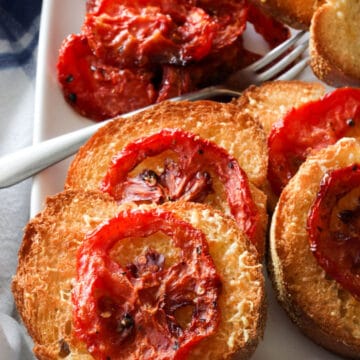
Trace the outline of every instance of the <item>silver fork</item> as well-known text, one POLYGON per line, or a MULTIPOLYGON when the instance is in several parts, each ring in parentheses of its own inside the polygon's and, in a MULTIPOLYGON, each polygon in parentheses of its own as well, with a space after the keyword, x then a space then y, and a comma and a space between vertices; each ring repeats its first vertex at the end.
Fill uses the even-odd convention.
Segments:
MULTIPOLYGON (((306 31, 298 32, 298 33, 268 53, 263 57, 254 63, 243 69, 234 73, 222 84, 205 88, 198 91, 170 99, 172 101, 209 99, 218 96, 226 96, 237 97, 241 95, 241 91, 253 84, 257 85, 263 82, 274 79, 279 80, 290 80, 296 77, 308 64, 308 57, 302 59, 284 73, 277 77, 280 73, 301 56, 308 46, 308 39, 306 39, 295 46, 291 52, 285 56, 281 56, 302 38, 306 31), (276 61, 273 66, 266 68, 269 64, 276 61)), ((110 119, 64 135, 32 145, 10 154, 3 156, 0 160, 0 189, 13 185, 34 175, 48 167, 74 154, 98 129, 112 119, 110 119)), ((152 107, 153 105, 119 116, 122 118, 126 118, 152 107)))

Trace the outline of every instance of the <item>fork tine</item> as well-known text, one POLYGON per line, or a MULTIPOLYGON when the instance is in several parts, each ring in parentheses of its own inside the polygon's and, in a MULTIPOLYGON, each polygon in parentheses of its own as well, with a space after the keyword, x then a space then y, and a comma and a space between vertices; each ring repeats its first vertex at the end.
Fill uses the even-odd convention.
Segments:
POLYGON ((276 79, 278 80, 291 80, 293 79, 307 67, 309 62, 310 57, 308 56, 304 58, 291 68, 283 74, 276 79))
POLYGON ((285 52, 287 50, 303 36, 306 32, 307 31, 300 31, 292 37, 273 49, 263 57, 245 68, 243 69, 246 71, 257 71, 264 67, 270 63, 285 52))
POLYGON ((308 40, 306 40, 303 42, 291 51, 288 55, 283 58, 277 63, 272 66, 267 70, 262 73, 257 75, 257 81, 263 82, 269 80, 277 75, 288 66, 302 54, 308 47, 308 40))

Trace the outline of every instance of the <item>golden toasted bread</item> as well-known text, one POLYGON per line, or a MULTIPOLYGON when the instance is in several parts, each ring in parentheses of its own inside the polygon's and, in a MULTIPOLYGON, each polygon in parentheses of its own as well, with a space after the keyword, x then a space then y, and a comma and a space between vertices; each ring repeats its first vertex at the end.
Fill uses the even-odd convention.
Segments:
MULTIPOLYGON (((84 239, 85 234, 93 230, 104 221, 114 217, 120 211, 124 211, 107 195, 94 191, 75 191, 69 190, 47 199, 46 208, 27 225, 19 255, 19 265, 13 281, 13 293, 18 310, 35 344, 34 351, 38 359, 92 359, 85 346, 74 334, 72 291, 76 277, 76 254, 84 239)), ((261 266, 252 245, 242 233, 233 220, 205 205, 179 202, 173 202, 158 208, 170 212, 203 232, 209 246, 209 251, 221 280, 222 286, 218 304, 221 312, 220 324, 215 333, 192 349, 189 359, 229 359, 235 356, 241 359, 249 359, 263 333, 265 316, 264 283, 261 266)), ((146 250, 149 246, 170 259, 175 255, 170 240, 158 234, 145 238, 129 238, 121 242, 121 246, 113 254, 117 261, 122 262, 132 261, 146 250)), ((146 211, 150 207, 143 206, 141 210, 128 208, 127 211, 146 211)))
POLYGON ((317 0, 298 0, 294 1, 286 0, 251 0, 254 4, 261 8, 269 14, 278 20, 294 28, 299 29, 307 29, 309 28, 313 13, 316 8, 319 1, 317 0))
POLYGON ((275 289, 280 302, 296 325, 311 339, 322 346, 340 355, 356 359, 360 359, 360 302, 334 280, 330 278, 318 263, 310 249, 307 227, 307 220, 309 211, 317 195, 322 177, 327 171, 348 166, 354 163, 360 163, 360 144, 355 138, 343 138, 336 143, 309 156, 282 192, 272 219, 270 234, 270 256, 271 260, 270 271, 275 289))
POLYGON ((359 28, 360 18, 360 3, 356 0, 339 1, 329 0, 316 11, 312 20, 310 31, 310 43, 311 65, 316 76, 320 79, 333 86, 360 86, 360 48, 359 44, 360 32, 359 28))
MULTIPOLYGON (((241 168, 245 171, 250 182, 251 193, 259 211, 260 221, 256 232, 259 245, 258 251, 262 257, 265 246, 265 233, 267 228, 266 197, 257 187, 262 187, 266 183, 267 165, 267 147, 264 133, 260 125, 247 114, 240 114, 238 108, 232 104, 219 103, 212 101, 198 101, 196 102, 168 102, 162 103, 149 110, 143 112, 127 119, 116 120, 107 124, 96 133, 79 151, 69 169, 65 189, 98 189, 101 181, 111 163, 111 159, 127 145, 138 139, 154 134, 165 128, 172 129, 181 129, 211 141, 223 148, 238 161, 241 168)), ((213 196, 209 196, 204 200, 216 208, 228 213, 229 210, 225 193, 221 189, 221 183, 213 187, 218 189, 213 196)), ((137 167, 140 172, 144 167, 156 171, 164 167, 164 158, 166 154, 148 158, 142 165, 137 167)))
POLYGON ((325 88, 321 83, 294 80, 290 81, 273 81, 264 83, 258 86, 251 86, 243 92, 241 96, 237 99, 233 100, 233 104, 237 105, 241 111, 249 115, 261 124, 264 130, 266 135, 268 135, 273 124, 279 120, 289 111, 293 108, 296 108, 310 101, 316 100, 322 97, 325 93, 325 88))

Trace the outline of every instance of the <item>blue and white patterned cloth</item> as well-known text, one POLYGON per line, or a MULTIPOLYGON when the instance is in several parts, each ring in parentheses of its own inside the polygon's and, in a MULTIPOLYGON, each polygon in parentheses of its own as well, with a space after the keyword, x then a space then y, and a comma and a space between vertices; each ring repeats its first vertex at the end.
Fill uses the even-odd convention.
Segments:
MULTIPOLYGON (((41 6, 41 0, 0 0, 0 156, 31 144, 32 140, 34 108, 34 98, 36 63, 36 53, 38 41, 41 6)), ((23 328, 18 322, 10 287, 12 277, 16 270, 17 260, 17 254, 22 236, 22 231, 29 217, 30 193, 31 180, 29 180, 8 189, 0 189, 0 358, 6 360, 24 360, 33 359, 31 352, 31 346, 23 328)))

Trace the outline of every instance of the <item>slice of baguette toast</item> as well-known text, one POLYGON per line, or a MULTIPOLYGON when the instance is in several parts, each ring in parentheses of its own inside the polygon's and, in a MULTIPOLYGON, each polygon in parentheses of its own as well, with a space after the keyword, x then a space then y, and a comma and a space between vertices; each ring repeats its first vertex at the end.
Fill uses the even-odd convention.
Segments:
MULTIPOLYGON (((256 235, 260 256, 264 255, 265 243, 265 235, 267 228, 266 197, 263 191, 258 189, 265 185, 267 170, 267 149, 265 135, 259 123, 246 114, 240 114, 236 105, 207 101, 198 101, 194 102, 165 102, 132 117, 125 119, 116 120, 107 124, 96 133, 79 151, 69 168, 65 188, 78 189, 99 189, 100 182, 106 173, 112 158, 127 145, 137 139, 151 135, 165 128, 182 129, 209 140, 223 148, 238 161, 240 166, 247 174, 253 199, 258 208, 260 221, 256 235)), ((229 213, 226 197, 220 186, 215 196, 207 197, 206 201, 216 208, 229 213)), ((164 166, 164 156, 159 156, 146 159, 144 163, 148 169, 156 171, 164 166)))
POLYGON ((298 0, 294 1, 284 0, 251 0, 252 3, 261 8, 276 19, 293 28, 298 29, 307 29, 309 28, 313 13, 317 6, 318 0, 298 0))
POLYGON ((350 86, 360 86, 360 32, 359 28, 360 18, 360 3, 356 0, 337 1, 333 0, 329 0, 316 11, 312 20, 310 31, 310 44, 311 66, 315 74, 318 78, 335 87, 347 85, 350 86))
POLYGON ((321 178, 327 170, 345 167, 354 163, 360 163, 360 144, 355 138, 343 138, 336 143, 310 156, 285 188, 282 193, 273 215, 270 232, 270 272, 277 295, 279 301, 295 324, 311 339, 325 348, 343 356, 355 359, 360 359, 360 302, 334 280, 328 277, 323 269, 317 262, 310 250, 307 229, 307 218, 309 210, 317 194, 321 178))
MULTIPOLYGON (((109 196, 95 191, 77 191, 69 190, 48 198, 46 208, 27 224, 19 256, 19 265, 13 281, 13 293, 18 310, 35 344, 34 353, 40 359, 92 359, 84 344, 74 336, 71 294, 76 274, 76 256, 77 250, 84 240, 85 233, 93 230, 102 222, 113 217, 121 210, 109 196)), ((232 358, 247 359, 251 356, 263 334, 266 310, 262 266, 258 261, 252 245, 240 231, 233 220, 205 205, 179 202, 165 204, 162 208, 173 213, 204 233, 209 246, 209 250, 222 281, 222 289, 219 300, 221 315, 220 324, 215 334, 197 345, 190 354, 189 359, 228 359, 232 358)), ((172 247, 167 238, 158 235, 147 238, 129 238, 118 251, 119 261, 131 261, 149 246, 165 256, 172 256, 172 247)), ((146 211, 145 205, 141 211, 146 211)))

